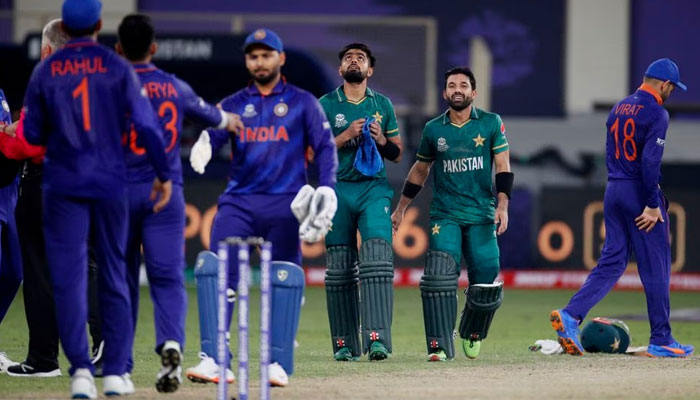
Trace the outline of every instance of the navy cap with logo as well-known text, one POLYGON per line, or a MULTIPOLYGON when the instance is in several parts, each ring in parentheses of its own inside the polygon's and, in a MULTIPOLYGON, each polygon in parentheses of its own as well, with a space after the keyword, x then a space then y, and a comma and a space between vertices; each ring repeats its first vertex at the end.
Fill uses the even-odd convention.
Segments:
POLYGON ((645 75, 647 77, 658 79, 662 81, 669 81, 682 90, 687 91, 687 86, 680 82, 679 69, 677 65, 673 61, 668 58, 662 58, 651 63, 646 70, 645 75))
POLYGON ((250 46, 258 44, 265 46, 271 49, 279 52, 283 52, 283 44, 279 36, 274 32, 268 29, 262 28, 263 29, 258 29, 248 35, 245 40, 243 47, 244 52, 247 52, 250 46))
POLYGON ((62 22, 71 29, 85 29, 90 28, 96 24, 100 19, 102 4, 100 0, 65 0, 62 7, 62 22))

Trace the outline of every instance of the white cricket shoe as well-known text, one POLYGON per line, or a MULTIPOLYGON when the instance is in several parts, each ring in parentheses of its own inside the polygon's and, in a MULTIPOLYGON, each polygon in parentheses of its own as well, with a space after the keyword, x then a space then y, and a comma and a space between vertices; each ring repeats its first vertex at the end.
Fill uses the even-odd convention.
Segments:
POLYGON ((180 345, 177 341, 167 340, 163 346, 161 352, 161 360, 162 366, 156 377, 157 378, 155 386, 158 392, 166 393, 175 392, 182 382, 182 369, 181 365, 182 361, 182 354, 180 345))
POLYGON ((103 381, 103 391, 106 396, 119 396, 131 394, 135 393, 135 388, 133 383, 130 378, 130 373, 126 373, 122 375, 108 375, 104 376, 103 381))
POLYGON ((77 368, 71 378, 71 399, 97 399, 97 389, 92 374, 88 368, 77 368))
POLYGON ((11 361, 5 352, 0 352, 0 373, 4 373, 6 372, 8 367, 14 365, 18 364, 18 363, 11 361))
POLYGON ((280 365, 276 361, 275 363, 269 364, 268 368, 269 380, 271 386, 276 387, 284 387, 288 385, 289 381, 288 375, 280 365))
MULTIPOLYGON (((187 369, 185 376, 191 381, 197 383, 210 383, 208 382, 218 383, 219 379, 219 368, 214 358, 207 356, 206 353, 200 352, 199 354, 200 362, 197 366, 187 369)), ((235 380, 234 372, 229 368, 227 368, 226 373, 227 383, 232 384, 235 380)))

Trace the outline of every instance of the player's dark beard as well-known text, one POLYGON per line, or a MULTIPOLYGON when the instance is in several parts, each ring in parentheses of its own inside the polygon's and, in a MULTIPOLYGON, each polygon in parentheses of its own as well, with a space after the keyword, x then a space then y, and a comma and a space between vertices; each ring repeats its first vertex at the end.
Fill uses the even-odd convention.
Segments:
POLYGON ((343 78, 346 82, 351 83, 359 83, 363 82, 366 78, 366 74, 362 72, 362 71, 358 69, 359 70, 346 70, 344 74, 343 73, 343 78))
POLYGON ((461 111, 465 109, 471 105, 474 98, 470 97, 463 96, 463 100, 459 102, 453 101, 452 97, 449 99, 447 101, 450 107, 451 108, 457 111, 461 111))
POLYGON ((265 85, 273 81, 278 77, 280 73, 280 69, 276 68, 268 74, 266 75, 253 75, 253 79, 259 84, 261 85, 265 85))

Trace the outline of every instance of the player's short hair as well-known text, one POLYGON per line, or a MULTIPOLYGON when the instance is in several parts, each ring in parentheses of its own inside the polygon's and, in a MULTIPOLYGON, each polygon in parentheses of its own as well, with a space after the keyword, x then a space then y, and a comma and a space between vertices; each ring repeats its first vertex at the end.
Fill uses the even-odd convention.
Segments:
POLYGON ((341 63, 346 53, 350 50, 358 50, 362 51, 366 54, 369 59, 370 63, 370 67, 374 67, 376 62, 376 58, 372 55, 371 51, 367 45, 363 43, 359 43, 351 43, 343 47, 338 54, 339 59, 341 63))
POLYGON ((51 47, 55 51, 59 49, 65 45, 70 38, 66 32, 61 28, 62 19, 54 19, 45 25, 42 31, 42 46, 47 45, 51 47))
POLYGON ((151 45, 155 38, 155 31, 149 16, 142 14, 129 14, 121 22, 118 28, 118 39, 121 44, 122 49, 126 58, 132 61, 136 61, 143 60, 148 54, 151 45))
POLYGON ((450 69, 446 72, 444 76, 445 84, 445 88, 447 88, 447 81, 449 77, 453 75, 462 74, 468 77, 473 91, 476 89, 476 80, 474 75, 470 68, 465 66, 457 66, 459 67, 454 67, 450 69))
POLYGON ((101 21, 97 20, 99 21, 92 26, 87 28, 77 29, 71 28, 65 24, 62 24, 63 31, 71 38, 75 38, 93 35, 97 31, 99 24, 100 26, 101 21))

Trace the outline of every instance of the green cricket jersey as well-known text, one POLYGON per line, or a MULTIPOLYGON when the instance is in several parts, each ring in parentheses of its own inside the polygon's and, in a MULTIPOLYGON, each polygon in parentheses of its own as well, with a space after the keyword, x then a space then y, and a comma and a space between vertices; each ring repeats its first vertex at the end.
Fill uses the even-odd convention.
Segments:
MULTIPOLYGON (((399 135, 398 127, 394 109, 389 98, 367 87, 365 97, 361 100, 356 102, 348 100, 341 85, 335 90, 323 96, 319 100, 332 127, 334 136, 337 136, 347 129, 352 122, 358 119, 372 116, 379 122, 386 137, 393 137, 399 135)), ((386 179, 386 173, 384 165, 374 177, 368 177, 363 175, 352 166, 358 149, 363 139, 361 135, 351 140, 343 147, 338 149, 338 158, 337 181, 358 181, 372 179, 386 179)))
POLYGON ((508 150, 508 144, 505 134, 505 127, 499 115, 472 107, 470 119, 460 126, 450 122, 449 111, 426 123, 417 154, 418 161, 434 162, 433 168, 435 172, 433 197, 430 213, 431 217, 442 217, 455 219, 459 222, 469 224, 493 223, 495 208, 495 198, 492 191, 492 169, 493 155, 508 150))

